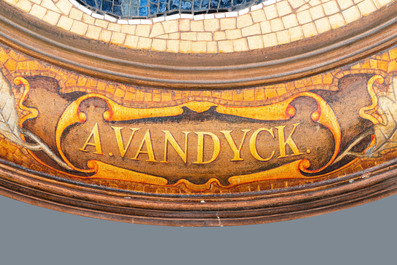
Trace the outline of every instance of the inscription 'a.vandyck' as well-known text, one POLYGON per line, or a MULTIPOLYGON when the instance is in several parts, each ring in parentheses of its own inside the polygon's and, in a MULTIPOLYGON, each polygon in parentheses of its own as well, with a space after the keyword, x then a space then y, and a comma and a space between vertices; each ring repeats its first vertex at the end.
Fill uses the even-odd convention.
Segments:
MULTIPOLYGON (((162 130, 162 140, 158 141, 153 141, 152 133, 150 129, 136 128, 130 128, 112 126, 114 137, 111 144, 107 141, 105 145, 100 134, 100 129, 98 123, 96 123, 82 146, 79 150, 83 152, 91 152, 98 155, 104 155, 104 149, 113 144, 117 146, 118 154, 109 153, 110 156, 120 156, 122 159, 126 157, 133 160, 143 160, 149 162, 169 163, 169 150, 172 148, 183 163, 187 164, 190 158, 193 164, 202 165, 214 162, 226 147, 232 151, 232 156, 228 159, 231 161, 242 161, 246 158, 241 153, 243 146, 248 144, 250 154, 255 160, 264 162, 274 159, 302 155, 302 153, 293 139, 293 135, 300 123, 296 123, 291 126, 278 126, 267 128, 261 128, 253 130, 249 129, 241 129, 242 135, 239 139, 235 139, 232 135, 232 130, 221 130, 216 133, 207 131, 184 131, 184 141, 180 144, 169 130, 162 130), (277 148, 269 148, 269 150, 258 150, 258 139, 260 135, 266 135, 271 141, 276 142, 277 148), (145 131, 143 137, 136 138, 136 131, 145 131), (130 133, 126 142, 123 136, 129 128, 130 133), (187 156, 191 149, 194 149, 196 154, 187 156), (127 151, 135 155, 127 157, 127 151), (155 144, 161 142, 163 149, 155 144)), ((307 154, 311 151, 307 149, 307 154)))

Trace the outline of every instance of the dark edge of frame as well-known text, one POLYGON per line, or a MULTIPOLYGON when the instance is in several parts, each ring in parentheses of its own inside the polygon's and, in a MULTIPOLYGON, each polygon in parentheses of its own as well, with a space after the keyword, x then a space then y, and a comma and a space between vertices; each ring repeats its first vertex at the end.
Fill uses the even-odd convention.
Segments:
POLYGON ((289 220, 306 217, 343 209, 376 200, 397 193, 397 159, 371 169, 336 179, 296 188, 289 188, 267 192, 254 192, 245 195, 241 194, 218 196, 209 195, 195 196, 183 195, 175 197, 164 195, 152 195, 97 188, 93 186, 82 186, 77 183, 60 181, 37 172, 31 172, 8 163, 0 162, 0 195, 38 206, 59 211, 83 216, 130 223, 157 225, 186 226, 223 226, 255 224, 289 220))

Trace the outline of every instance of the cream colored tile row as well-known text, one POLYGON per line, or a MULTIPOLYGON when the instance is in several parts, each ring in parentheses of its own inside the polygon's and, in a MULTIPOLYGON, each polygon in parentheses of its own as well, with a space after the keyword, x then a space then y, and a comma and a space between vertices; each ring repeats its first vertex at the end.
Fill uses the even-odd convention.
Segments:
POLYGON ((3 0, 40 19, 52 25, 82 36, 134 49, 142 49, 178 53, 223 53, 252 50, 284 44, 310 37, 338 28, 361 18, 394 1, 392 0, 278 0, 266 1, 262 4, 237 12, 232 12, 192 16, 183 14, 144 20, 118 20, 112 17, 98 15, 72 0, 3 0))

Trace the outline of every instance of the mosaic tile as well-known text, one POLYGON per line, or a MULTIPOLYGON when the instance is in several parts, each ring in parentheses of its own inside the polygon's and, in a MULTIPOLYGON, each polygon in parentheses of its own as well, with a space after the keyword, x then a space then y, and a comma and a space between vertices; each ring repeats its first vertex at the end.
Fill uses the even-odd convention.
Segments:
MULTIPOLYGON (((55 0, 2 0, 14 6, 27 13, 63 30, 92 39, 132 49, 152 49, 156 51, 179 53, 228 53, 258 49, 280 45, 301 40, 334 30, 356 21, 363 17, 371 14, 395 1, 391 0, 328 0, 324 1, 314 0, 259 0, 264 2, 259 4, 258 0, 207 0, 209 9, 195 9, 195 4, 198 0, 55 0), (166 10, 161 13, 151 13, 150 9, 151 5, 156 5, 156 12, 160 10, 161 1, 166 2, 166 10), (211 1, 218 1, 217 8, 211 11, 211 1), (187 3, 191 3, 191 9, 185 14, 187 3), (234 5, 242 6, 240 10, 234 9, 234 5), (249 3, 254 4, 251 8, 246 8, 249 3), (231 4, 227 8, 227 1, 231 4)), ((200 0, 200 8, 206 0, 200 0)))
POLYGON ((166 15, 179 14, 184 13, 191 14, 210 13, 240 10, 259 3, 264 0, 109 0, 79 0, 78 2, 82 4, 90 10, 99 14, 107 14, 120 19, 137 18, 151 18, 166 15))

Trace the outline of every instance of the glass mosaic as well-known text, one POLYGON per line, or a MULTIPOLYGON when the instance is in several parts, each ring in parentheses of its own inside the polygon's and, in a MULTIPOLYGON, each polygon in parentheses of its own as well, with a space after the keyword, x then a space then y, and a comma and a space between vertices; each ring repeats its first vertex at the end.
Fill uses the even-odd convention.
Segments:
POLYGON ((80 3, 100 14, 107 14, 120 19, 139 18, 143 19, 175 14, 204 14, 222 12, 235 11, 240 10, 267 0, 109 0, 79 0, 80 3))

